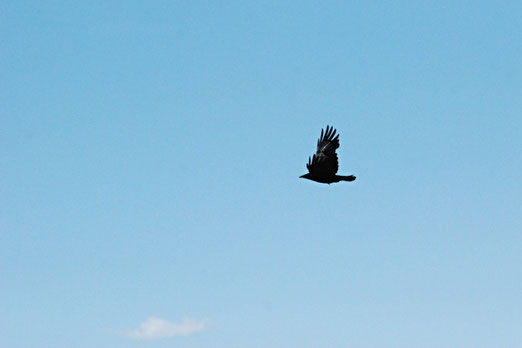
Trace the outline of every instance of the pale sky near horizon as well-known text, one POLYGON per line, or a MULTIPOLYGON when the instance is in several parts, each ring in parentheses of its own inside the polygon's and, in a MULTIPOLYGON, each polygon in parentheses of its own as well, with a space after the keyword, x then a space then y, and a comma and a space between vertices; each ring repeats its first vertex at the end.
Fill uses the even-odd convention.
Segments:
POLYGON ((373 3, 339 1, 313 2, 110 1, 66 2, 2 1, 0 11, 0 348, 44 347, 264 347, 522 347, 522 1, 404 1, 373 3), (340 174, 356 174, 355 182, 324 185, 300 179, 322 129, 329 123, 340 133, 340 174))

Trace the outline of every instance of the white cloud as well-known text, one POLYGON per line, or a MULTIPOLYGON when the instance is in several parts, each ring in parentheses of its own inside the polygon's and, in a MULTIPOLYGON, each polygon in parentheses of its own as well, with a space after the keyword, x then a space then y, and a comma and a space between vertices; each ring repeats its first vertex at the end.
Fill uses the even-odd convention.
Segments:
POLYGON ((155 339, 168 337, 172 337, 180 335, 191 335, 205 330, 208 326, 207 321, 203 320, 198 321, 189 318, 185 318, 180 322, 174 323, 164 319, 155 317, 149 317, 137 328, 126 332, 126 336, 137 339, 155 339))

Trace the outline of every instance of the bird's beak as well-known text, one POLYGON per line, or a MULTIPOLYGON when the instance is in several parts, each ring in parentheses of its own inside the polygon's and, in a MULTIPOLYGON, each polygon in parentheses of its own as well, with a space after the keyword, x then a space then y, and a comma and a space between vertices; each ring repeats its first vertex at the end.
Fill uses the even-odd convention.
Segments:
POLYGON ((304 175, 302 175, 298 178, 304 178, 304 175))

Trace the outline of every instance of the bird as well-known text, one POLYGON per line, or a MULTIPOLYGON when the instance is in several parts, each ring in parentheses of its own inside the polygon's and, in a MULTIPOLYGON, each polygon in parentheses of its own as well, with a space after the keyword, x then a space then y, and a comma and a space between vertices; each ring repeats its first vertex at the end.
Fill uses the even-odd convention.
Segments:
POLYGON ((336 149, 339 148, 339 134, 336 135, 336 129, 327 125, 326 130, 322 129, 320 138, 318 139, 317 146, 317 150, 313 157, 309 157, 309 160, 306 166, 309 172, 299 177, 321 183, 329 184, 344 181, 353 181, 357 178, 353 175, 343 176, 337 174, 339 163, 336 149))

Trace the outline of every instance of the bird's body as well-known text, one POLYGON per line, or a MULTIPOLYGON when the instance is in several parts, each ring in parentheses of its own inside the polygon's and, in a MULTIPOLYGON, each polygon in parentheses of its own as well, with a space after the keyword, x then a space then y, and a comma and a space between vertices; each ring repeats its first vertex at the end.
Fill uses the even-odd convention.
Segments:
POLYGON ((318 182, 327 184, 336 183, 342 181, 353 181, 357 178, 356 177, 352 175, 348 176, 341 176, 337 175, 329 176, 316 176, 310 175, 310 173, 300 176, 300 178, 303 178, 318 182))
POLYGON ((339 135, 335 136, 336 130, 331 127, 327 126, 326 131, 322 130, 317 145, 317 152, 309 160, 307 165, 308 173, 299 177, 322 183, 329 184, 342 181, 353 181, 357 178, 353 175, 345 176, 337 175, 338 167, 338 158, 336 153, 336 149, 339 148, 339 135))

